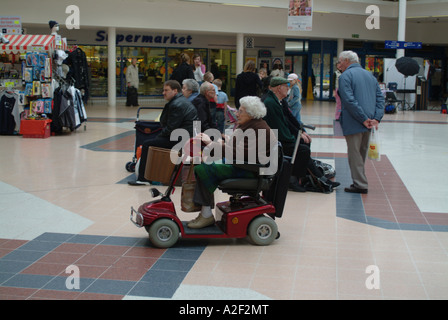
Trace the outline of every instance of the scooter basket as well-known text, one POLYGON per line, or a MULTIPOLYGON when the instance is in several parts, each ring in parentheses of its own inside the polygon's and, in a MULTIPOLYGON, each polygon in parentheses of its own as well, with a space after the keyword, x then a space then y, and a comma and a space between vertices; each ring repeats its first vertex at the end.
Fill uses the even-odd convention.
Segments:
POLYGON ((175 165, 172 161, 170 155, 173 154, 173 159, 178 159, 178 153, 170 149, 165 149, 151 146, 148 150, 148 156, 145 169, 145 174, 144 178, 150 181, 156 182, 160 182, 163 184, 169 184, 175 165))

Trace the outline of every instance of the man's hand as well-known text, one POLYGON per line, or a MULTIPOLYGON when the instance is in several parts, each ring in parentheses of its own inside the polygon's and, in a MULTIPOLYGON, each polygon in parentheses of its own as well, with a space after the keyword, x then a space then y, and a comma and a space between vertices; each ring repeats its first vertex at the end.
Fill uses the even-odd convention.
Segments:
POLYGON ((307 133, 303 132, 301 135, 301 137, 304 141, 306 144, 310 144, 312 139, 311 138, 307 133))
POLYGON ((371 119, 368 119, 364 121, 363 124, 366 128, 370 129, 372 128, 371 123, 371 119))
POLYGON ((378 128, 379 122, 376 120, 374 119, 370 121, 371 127, 375 127, 376 130, 378 130, 378 128))

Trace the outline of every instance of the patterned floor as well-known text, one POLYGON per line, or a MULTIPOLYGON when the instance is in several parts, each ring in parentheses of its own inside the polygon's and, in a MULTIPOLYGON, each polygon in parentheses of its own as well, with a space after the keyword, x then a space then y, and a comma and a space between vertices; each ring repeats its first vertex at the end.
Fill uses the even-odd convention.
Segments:
MULTIPOLYGON (((133 177, 124 167, 132 158, 135 140, 134 123, 136 108, 89 106, 87 129, 45 139, 26 139, 19 136, 1 136, 0 144, 0 163, 0 299, 161 299, 182 300, 221 299, 225 300, 372 299, 448 299, 448 204, 446 200, 446 138, 448 134, 448 117, 437 112, 402 112, 392 115, 386 115, 381 125, 382 156, 379 162, 368 161, 366 165, 370 192, 366 195, 346 194, 342 188, 351 184, 346 155, 346 146, 338 123, 333 120, 334 104, 324 102, 306 102, 302 111, 303 121, 316 125, 312 145, 313 156, 335 166, 338 180, 343 184, 331 194, 288 192, 283 218, 276 220, 282 236, 268 247, 253 246, 245 240, 180 240, 175 247, 164 250, 152 248, 144 229, 138 229, 129 220, 130 209, 151 199, 147 187, 131 187, 125 182, 133 177), (371 274, 378 277, 373 288, 366 283, 371 274), (79 270, 79 289, 75 280, 79 270)), ((179 215, 183 220, 192 219, 194 215, 180 211, 180 189, 172 197, 179 215)), ((228 197, 218 192, 215 200, 224 201, 228 197)), ((152 110, 148 117, 154 119, 159 113, 152 110)))

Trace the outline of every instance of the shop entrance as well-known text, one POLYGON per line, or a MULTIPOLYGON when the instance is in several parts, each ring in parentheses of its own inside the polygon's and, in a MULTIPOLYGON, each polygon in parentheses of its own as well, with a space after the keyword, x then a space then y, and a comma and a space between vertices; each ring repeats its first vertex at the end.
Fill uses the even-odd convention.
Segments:
POLYGON ((211 71, 213 74, 215 79, 220 79, 222 82, 222 91, 226 92, 227 96, 231 99, 232 88, 234 88, 234 84, 236 77, 236 51, 227 49, 210 49, 210 56, 209 67, 206 71, 211 71))

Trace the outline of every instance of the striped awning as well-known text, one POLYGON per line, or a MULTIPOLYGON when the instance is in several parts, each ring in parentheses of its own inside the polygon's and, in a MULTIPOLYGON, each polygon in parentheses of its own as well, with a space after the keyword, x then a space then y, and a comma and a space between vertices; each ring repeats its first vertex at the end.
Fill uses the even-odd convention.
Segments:
POLYGON ((51 35, 5 35, 4 37, 9 40, 9 44, 0 43, 0 52, 13 53, 23 53, 29 51, 47 51, 55 48, 55 36, 51 35))

